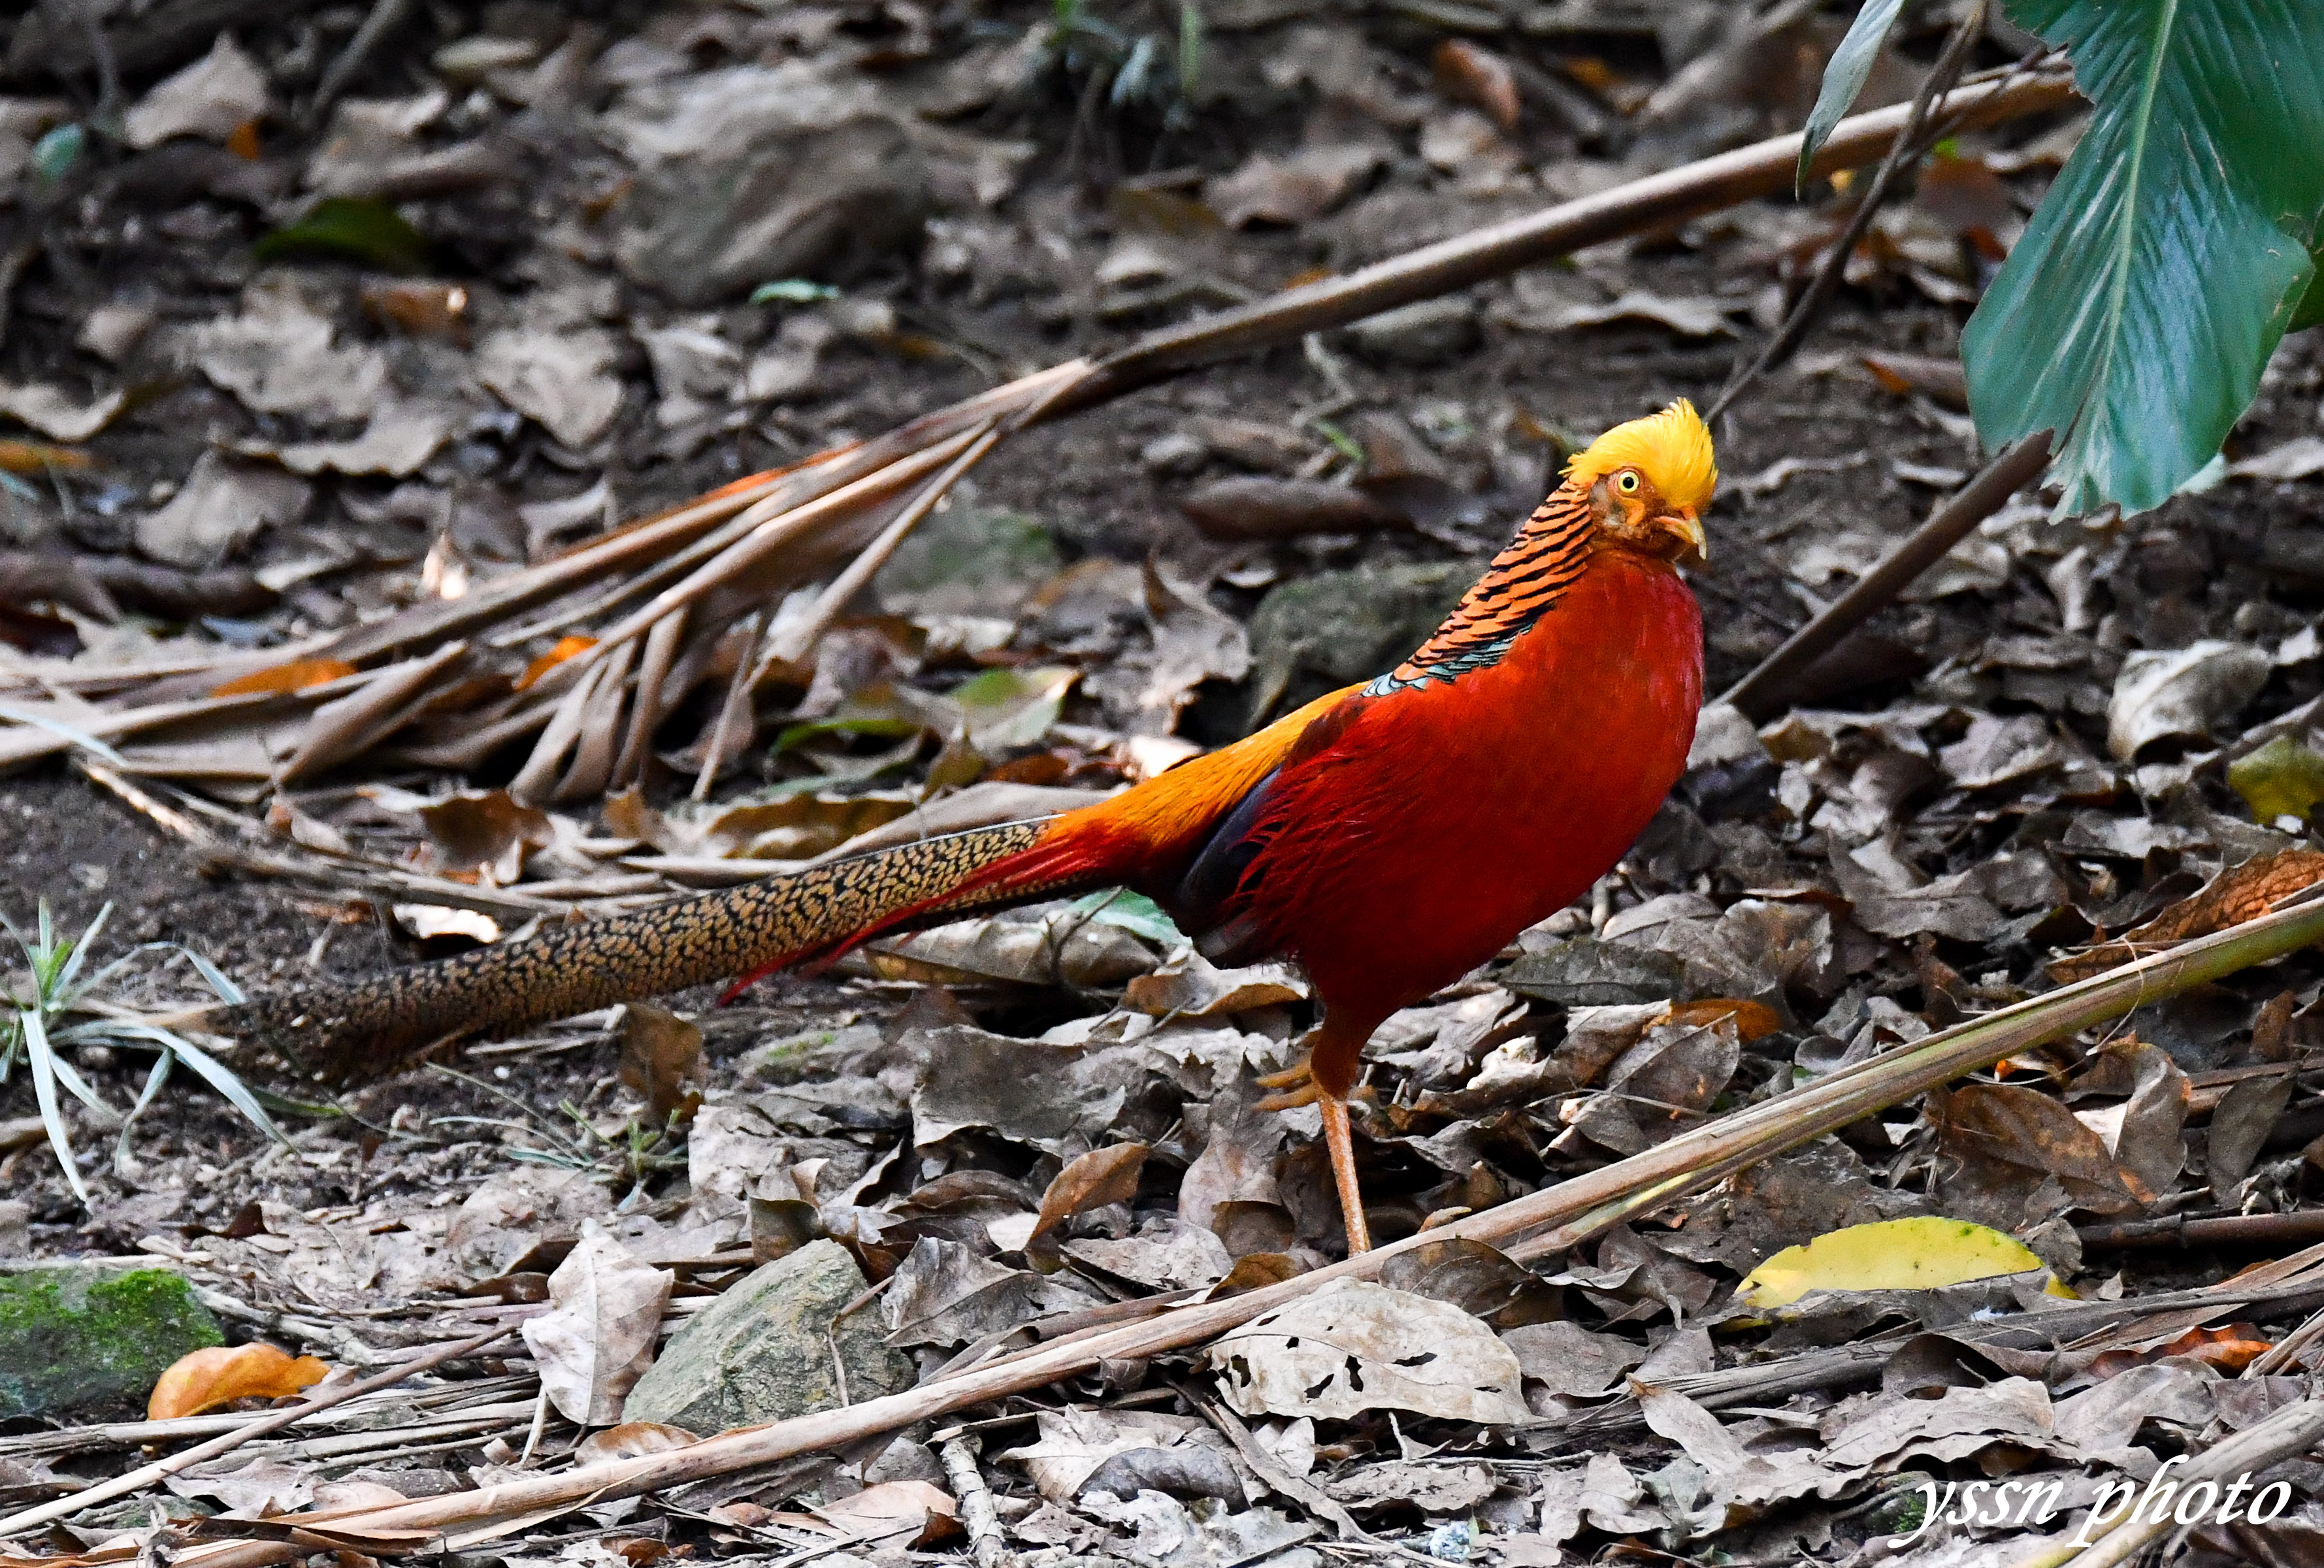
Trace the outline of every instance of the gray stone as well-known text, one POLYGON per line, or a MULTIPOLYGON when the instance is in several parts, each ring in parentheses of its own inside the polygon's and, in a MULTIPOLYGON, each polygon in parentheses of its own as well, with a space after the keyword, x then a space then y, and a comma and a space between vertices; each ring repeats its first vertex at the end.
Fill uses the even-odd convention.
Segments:
POLYGON ((1162 477, 1180 477, 1198 472, 1208 459, 1210 451, 1204 441, 1184 431, 1174 431, 1157 438, 1141 447, 1139 457, 1141 464, 1151 473, 1162 477))
POLYGON ((1390 670, 1428 637, 1454 608, 1476 576, 1475 563, 1456 561, 1403 565, 1369 565, 1348 570, 1321 573, 1277 586, 1263 600, 1249 624, 1252 658, 1248 724, 1251 729, 1329 691, 1390 670))
POLYGON ((883 1342, 875 1313, 858 1312, 833 1329, 838 1312, 868 1287, 852 1256, 839 1243, 823 1239, 762 1267, 681 1327, 627 1397, 625 1419, 670 1424, 702 1434, 780 1420, 905 1390, 915 1381, 912 1362, 883 1342), (846 1380, 843 1395, 834 1355, 834 1343, 846 1380))
POLYGON ((1452 296, 1418 301, 1363 319, 1350 329, 1357 348, 1369 358, 1393 364, 1418 366, 1437 365, 1463 355, 1479 341, 1476 307, 1463 296, 1452 296))
POLYGON ((629 205, 630 219, 616 244, 616 260, 626 273, 684 306, 706 307, 727 302, 761 283, 797 276, 844 282, 882 258, 916 242, 932 207, 929 168, 921 151, 901 126, 885 118, 865 116, 811 131, 770 128, 731 150, 708 151, 641 171, 629 205))
POLYGON ((117 1270, 69 1267, 37 1269, 0 1277, 0 1416, 107 1416, 141 1413, 154 1382, 168 1367, 186 1354, 224 1342, 219 1325, 179 1275, 163 1268, 117 1270))

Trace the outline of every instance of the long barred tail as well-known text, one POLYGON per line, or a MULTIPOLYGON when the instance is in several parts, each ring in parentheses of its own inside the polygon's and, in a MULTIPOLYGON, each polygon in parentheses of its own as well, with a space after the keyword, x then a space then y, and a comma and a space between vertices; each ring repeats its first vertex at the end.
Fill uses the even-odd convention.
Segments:
POLYGON ((1050 826, 1047 820, 998 826, 939 836, 715 894, 603 920, 555 927, 532 937, 347 983, 272 993, 203 1016, 202 1028, 237 1038, 244 1059, 272 1056, 295 1072, 336 1082, 360 1081, 388 1074, 434 1045, 456 1037, 494 1034, 723 979, 745 977, 842 951, 886 929, 1082 890, 1112 880, 1095 872, 1062 869, 1055 853, 1028 854, 1050 826), (1002 862, 1024 856, 1023 873, 1002 862))

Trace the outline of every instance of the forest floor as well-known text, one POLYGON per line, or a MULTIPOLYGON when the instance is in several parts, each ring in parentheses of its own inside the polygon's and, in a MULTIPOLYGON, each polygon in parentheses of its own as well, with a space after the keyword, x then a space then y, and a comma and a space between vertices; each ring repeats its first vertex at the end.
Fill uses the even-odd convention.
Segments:
MULTIPOLYGON (((644 515, 1015 376, 1797 125, 1842 10, 1563 1, 380 6, 386 31, 318 110, 317 89, 364 21, 357 7, 247 7, 235 32, 174 44, 141 12, 108 22, 116 98, 97 74, 19 75, 0 134, 14 159, 0 410, 25 428, 0 447, 0 705, 53 696, 57 669, 264 650, 480 589, 644 515)), ((1389 1281, 1390 1336, 1442 1336, 1500 1379, 1499 1420, 1437 1391, 1344 1399, 1215 1386, 1203 1353, 1100 1370, 970 1412, 988 1426, 980 1480, 949 1471, 927 1424, 879 1444, 534 1524, 461 1560, 650 1562, 664 1554, 891 1563, 965 1550, 942 1522, 985 1487, 1026 1561, 1307 1568, 1323 1557, 1727 1561, 2015 1561, 2084 1505, 2305 1395, 2298 1349, 2237 1376, 2314 1305, 2300 1250, 2324 1176, 2324 963, 2312 953, 2133 1016, 1886 1113, 1535 1268, 1474 1246, 1389 1281), (1849 1223, 1941 1214, 2016 1236, 2086 1297, 2126 1301, 2228 1282, 2256 1260, 2281 1298, 2006 1343, 1955 1331, 1981 1313, 2038 1316, 2038 1274, 1946 1291, 1833 1296, 1773 1325, 1734 1305, 1740 1277, 1773 1252, 1849 1223), (1921 1485, 2057 1480, 2066 1503, 2047 1529, 1941 1521, 1908 1545, 1921 1485), (2251 1217, 2220 1247, 2122 1248, 2126 1220, 2251 1217), (1781 1379, 1819 1346, 1899 1347, 1824 1381, 1781 1379), (1736 1368, 1774 1368, 1765 1397, 1707 1392, 1736 1368)), ((699 885, 704 857, 796 862, 969 786, 1103 789, 1392 665, 1435 623, 1570 450, 1676 396, 1706 405, 1778 322, 1846 216, 1824 181, 1182 378, 1011 437, 820 641, 747 687, 746 741, 690 802, 742 634, 715 644, 655 739, 641 789, 512 803, 528 739, 452 769, 406 752, 362 759, 293 789, 247 738, 124 743, 126 791, 64 756, 0 775, 0 913, 64 931, 112 907, 92 963, 156 943, 195 952, 251 990, 441 957, 521 924, 453 879, 604 911, 699 885), (171 831, 151 808, 194 801, 263 840, 438 879, 401 903, 315 874, 271 878, 171 831)), ((1323 1265, 1341 1250, 1312 1111, 1259 1116, 1250 1078, 1282 1065, 1311 1015, 1303 980, 1213 970, 1133 904, 1038 909, 887 944, 722 1008, 596 1015, 355 1089, 271 1139, 182 1069, 124 1137, 152 1056, 87 1046, 73 1059, 112 1110, 65 1102, 88 1200, 67 1185, 42 1128, 29 1072, 0 1086, 0 1259, 145 1257, 181 1268, 240 1341, 258 1336, 362 1374, 459 1333, 541 1318, 594 1258, 601 1287, 644 1290, 674 1348, 714 1297, 788 1257, 798 1287, 886 1286, 844 1333, 825 1305, 837 1400, 931 1380, 964 1346, 1167 1292, 1323 1265)), ((2224 477, 2153 512, 2055 521, 2020 496, 1794 690, 1793 710, 1754 732, 1729 711, 1624 865, 1453 991, 1397 1016, 1373 1046, 1362 1145, 1377 1235, 1570 1176, 2047 985, 2061 954, 2199 902, 2219 878, 2317 873, 2301 791, 2324 648, 2324 348, 2288 339, 2236 432, 2224 477), (2255 787, 2228 765, 2282 735, 2293 753, 2255 787)), ((1703 606, 1710 688, 1724 691, 1983 463, 1960 388, 1960 327, 2080 121, 2070 111, 1948 142, 1849 262, 1846 286, 1802 351, 1718 423, 1703 606)), ((619 1397, 573 1421, 572 1373, 538 1340, 431 1374, 447 1398, 493 1413, 439 1440, 402 1405, 376 1445, 272 1440, 73 1523, 89 1546, 167 1516, 450 1491, 647 1450, 619 1397)), ((0 1431, 9 1507, 126 1467, 135 1447, 42 1415, 0 1431)), ((2184 1550, 2218 1560, 2324 1561, 2324 1468, 2279 1473, 2298 1500, 2275 1526, 2202 1527, 2184 1550)), ((706 1434, 832 1398, 768 1372, 687 1402, 675 1372, 642 1419, 706 1434)), ((1908 97, 1946 18, 1906 29, 1868 101, 1908 97)), ((129 1000, 199 992, 183 963, 160 954, 121 984, 129 1000)), ((71 54, 18 22, 11 69, 71 54)), ((492 650, 500 691, 553 637, 492 650)))

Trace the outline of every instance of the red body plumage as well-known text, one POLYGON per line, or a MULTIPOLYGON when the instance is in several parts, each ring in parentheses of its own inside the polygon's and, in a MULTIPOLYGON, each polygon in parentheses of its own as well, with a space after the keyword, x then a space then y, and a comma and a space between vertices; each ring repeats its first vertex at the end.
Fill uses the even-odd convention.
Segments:
POLYGON ((1445 683, 1342 699, 1351 713, 1329 715, 1337 733, 1317 752, 1286 765, 1253 835, 1259 848, 1226 911, 1240 953, 1276 952, 1296 958, 1308 972, 1331 1021, 1327 1043, 1349 1041, 1343 1064, 1318 1053, 1318 1078, 1342 1093, 1352 1077, 1353 1053, 1385 1017, 1456 980, 1499 952, 1517 932, 1571 903, 1617 862, 1653 816, 1684 765, 1702 698, 1702 632, 1695 599, 1667 565, 1608 551, 1576 583, 1551 616, 1517 639, 1501 662, 1445 683))

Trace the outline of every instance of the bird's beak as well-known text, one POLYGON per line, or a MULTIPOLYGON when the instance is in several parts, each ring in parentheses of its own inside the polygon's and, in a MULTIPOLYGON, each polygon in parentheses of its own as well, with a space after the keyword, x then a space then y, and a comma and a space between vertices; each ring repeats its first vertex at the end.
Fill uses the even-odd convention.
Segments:
POLYGON ((1684 558, 1691 565, 1706 565, 1708 560, 1707 535, 1694 507, 1683 507, 1673 517, 1673 530, 1689 547, 1684 558))

